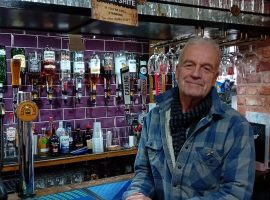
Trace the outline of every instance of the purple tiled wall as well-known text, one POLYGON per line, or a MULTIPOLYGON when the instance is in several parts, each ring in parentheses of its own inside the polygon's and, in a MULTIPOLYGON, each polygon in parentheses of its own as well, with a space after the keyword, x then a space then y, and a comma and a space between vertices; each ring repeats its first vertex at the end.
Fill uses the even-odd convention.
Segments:
MULTIPOLYGON (((51 115, 55 121, 57 127, 60 120, 72 122, 73 129, 79 124, 83 130, 89 122, 92 125, 95 121, 101 122, 104 134, 108 130, 112 130, 113 134, 113 142, 117 144, 124 144, 127 140, 129 129, 124 116, 124 105, 116 105, 115 94, 116 85, 113 77, 111 81, 111 99, 109 100, 107 105, 105 106, 103 94, 104 96, 103 78, 100 78, 97 87, 97 101, 96 105, 92 105, 89 100, 89 80, 85 79, 83 83, 83 96, 81 102, 77 103, 73 93, 74 88, 71 83, 69 86, 69 97, 66 105, 61 98, 61 91, 60 82, 57 75, 54 84, 54 98, 51 106, 46 98, 47 94, 44 85, 40 85, 40 100, 38 103, 39 110, 39 115, 35 122, 37 130, 40 131, 43 126, 47 127, 49 118, 51 115)), ((11 83, 10 62, 10 50, 14 47, 20 47, 25 48, 26 53, 35 50, 41 53, 43 49, 48 45, 56 50, 64 49, 68 48, 69 39, 68 35, 39 32, 31 32, 15 30, 15 31, 0 30, 0 45, 5 45, 7 50, 8 78, 8 84, 5 88, 4 101, 6 105, 7 112, 4 118, 4 124, 7 125, 7 119, 8 113, 13 112, 12 98, 13 98, 11 83)), ((121 50, 138 54, 148 54, 149 45, 148 41, 125 38, 104 37, 100 36, 95 37, 87 35, 82 37, 85 45, 85 59, 88 58, 95 52, 101 55, 107 51, 112 52, 116 52, 121 50)), ((140 95, 136 95, 137 100, 133 106, 131 106, 131 112, 141 112, 140 95)), ((27 83, 21 87, 21 91, 31 91, 31 86, 28 80, 27 83)))

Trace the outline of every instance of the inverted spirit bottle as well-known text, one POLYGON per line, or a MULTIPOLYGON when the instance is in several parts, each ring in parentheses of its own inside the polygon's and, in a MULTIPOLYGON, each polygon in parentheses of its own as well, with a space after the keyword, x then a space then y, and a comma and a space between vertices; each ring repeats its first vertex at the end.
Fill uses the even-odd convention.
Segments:
POLYGON ((84 56, 83 51, 77 51, 73 52, 73 72, 75 81, 76 89, 76 97, 79 103, 82 97, 82 84, 84 77, 85 69, 84 60, 84 56))
POLYGON ((111 53, 105 53, 102 60, 102 64, 103 70, 102 70, 104 78, 104 97, 106 105, 107 103, 107 102, 110 98, 111 95, 110 82, 112 75, 112 73, 114 69, 113 54, 111 53))
POLYGON ((95 54, 91 57, 89 65, 90 77, 90 85, 91 101, 94 105, 96 102, 97 88, 96 88, 100 73, 100 66, 101 64, 99 56, 96 54, 95 54))
POLYGON ((68 86, 68 82, 70 81, 71 75, 71 65, 70 52, 68 51, 61 51, 60 59, 60 63, 61 77, 60 77, 62 89, 62 97, 64 101, 65 105, 67 103, 68 91, 67 92, 68 86))
POLYGON ((55 51, 48 47, 46 47, 43 53, 43 65, 42 74, 46 77, 47 93, 47 97, 49 101, 50 105, 52 103, 53 93, 53 86, 52 88, 53 83, 53 79, 56 73, 56 64, 55 55, 55 51))
POLYGON ((33 101, 37 101, 39 97, 39 91, 38 84, 41 73, 41 55, 34 51, 35 52, 30 52, 28 55, 28 74, 30 81, 32 85, 32 89, 31 94, 32 92, 32 97, 33 101))

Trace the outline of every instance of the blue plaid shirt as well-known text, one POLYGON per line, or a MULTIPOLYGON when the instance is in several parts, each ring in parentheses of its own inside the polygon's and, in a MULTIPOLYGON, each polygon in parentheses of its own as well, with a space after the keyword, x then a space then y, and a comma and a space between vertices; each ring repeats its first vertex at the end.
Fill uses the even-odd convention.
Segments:
POLYGON ((157 106, 149 112, 144 122, 141 138, 135 163, 135 176, 130 186, 123 196, 123 199, 135 192, 140 192, 154 200, 249 200, 252 195, 255 173, 255 153, 254 140, 252 128, 245 118, 233 109, 220 101, 215 88, 211 90, 212 100, 212 106, 210 111, 206 117, 202 118, 194 128, 187 130, 188 137, 179 154, 176 160, 174 157, 169 125, 170 113, 170 107, 173 94, 178 88, 174 88, 157 97, 157 106))

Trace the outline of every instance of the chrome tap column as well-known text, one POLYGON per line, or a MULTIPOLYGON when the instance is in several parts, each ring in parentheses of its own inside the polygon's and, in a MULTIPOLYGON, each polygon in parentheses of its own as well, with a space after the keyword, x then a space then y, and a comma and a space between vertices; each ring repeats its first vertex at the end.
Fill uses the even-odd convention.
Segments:
POLYGON ((31 101, 31 92, 18 92, 18 103, 16 109, 16 115, 18 119, 18 123, 19 145, 18 157, 19 167, 19 172, 20 172, 18 193, 21 198, 26 198, 31 197, 35 195, 34 188, 34 178, 33 155, 33 151, 32 142, 33 138, 32 133, 32 121, 37 117, 38 109, 35 103, 31 101))

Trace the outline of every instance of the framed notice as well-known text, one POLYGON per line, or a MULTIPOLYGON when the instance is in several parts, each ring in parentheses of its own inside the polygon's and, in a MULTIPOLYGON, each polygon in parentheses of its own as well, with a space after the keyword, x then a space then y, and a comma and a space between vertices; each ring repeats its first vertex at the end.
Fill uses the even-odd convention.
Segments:
POLYGON ((137 0, 92 0, 92 18, 95 19, 105 21, 122 24, 134 26, 138 26, 137 0))

